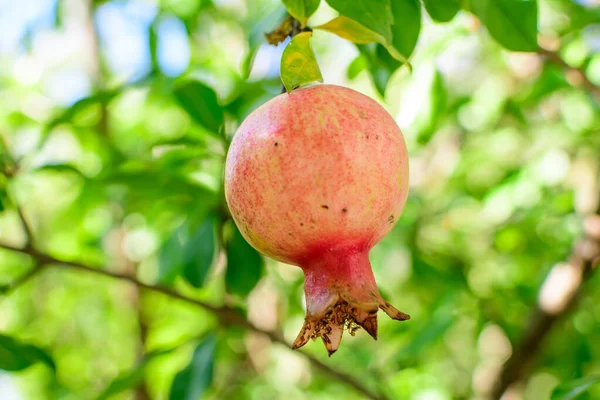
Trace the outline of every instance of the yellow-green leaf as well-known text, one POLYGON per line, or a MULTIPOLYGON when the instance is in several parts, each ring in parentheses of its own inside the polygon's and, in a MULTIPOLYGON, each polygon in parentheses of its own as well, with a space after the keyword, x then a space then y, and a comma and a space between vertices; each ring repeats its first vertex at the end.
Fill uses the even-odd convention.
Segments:
POLYGON ((313 29, 321 29, 335 34, 345 39, 358 44, 364 44, 374 42, 384 43, 385 39, 379 34, 369 29, 357 22, 344 16, 339 16, 324 24, 316 27, 313 29))
POLYGON ((398 51, 392 42, 387 41, 382 35, 370 29, 356 21, 342 15, 342 16, 337 17, 324 24, 316 27, 313 29, 321 29, 335 34, 345 39, 353 42, 357 44, 379 43, 385 47, 393 58, 407 65, 410 69, 411 67, 406 57, 398 51))
POLYGON ((311 32, 304 32, 295 36, 290 42, 284 50, 281 60, 280 75, 287 92, 289 92, 301 85, 317 81, 322 82, 323 80, 315 55, 310 45, 311 32))
POLYGON ((302 25, 306 25, 308 19, 317 9, 321 0, 282 0, 289 13, 296 19, 301 22, 302 25))

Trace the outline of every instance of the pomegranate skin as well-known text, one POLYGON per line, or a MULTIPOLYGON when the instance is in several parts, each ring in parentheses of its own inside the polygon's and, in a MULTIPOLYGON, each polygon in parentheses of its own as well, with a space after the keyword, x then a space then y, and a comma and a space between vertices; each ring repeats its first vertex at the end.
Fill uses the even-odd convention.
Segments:
POLYGON ((252 112, 240 126, 233 139, 227 157, 225 175, 225 194, 233 219, 243 235, 252 246, 269 257, 301 267, 305 273, 305 290, 307 301, 307 320, 293 347, 300 347, 310 338, 322 337, 330 354, 336 350, 344 327, 363 326, 375 339, 377 332, 376 312, 379 307, 396 319, 409 319, 408 315, 399 312, 382 299, 378 292, 368 259, 368 251, 390 231, 402 212, 408 193, 408 154, 401 131, 391 116, 374 100, 354 90, 333 85, 319 84, 279 95, 252 112), (325 320, 325 314, 337 309, 325 320))

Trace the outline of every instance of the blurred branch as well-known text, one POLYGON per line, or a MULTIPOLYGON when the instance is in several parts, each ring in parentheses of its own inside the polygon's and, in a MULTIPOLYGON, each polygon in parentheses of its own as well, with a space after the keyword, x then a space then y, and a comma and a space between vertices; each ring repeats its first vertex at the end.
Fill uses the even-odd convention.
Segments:
POLYGON ((533 361, 541 350, 541 345, 550 334, 558 321, 566 317, 576 306, 582 295, 584 284, 592 276, 600 261, 600 207, 596 214, 586 218, 585 227, 585 237, 575 245, 572 253, 567 263, 555 265, 542 285, 538 297, 538 302, 529 319, 529 324, 522 333, 520 343, 511 356, 504 364, 493 389, 492 398, 499 400, 511 385, 525 378, 530 374, 533 361))
MULTIPOLYGON (((25 234, 26 242, 25 246, 29 248, 33 246, 33 233, 32 229, 27 220, 24 214, 23 210, 18 204, 18 203, 12 195, 18 216, 25 234)), ((5 165, 4 172, 7 178, 14 178, 19 170, 19 166, 17 161, 13 158, 8 149, 9 149, 8 145, 3 137, 0 136, 0 138, 2 141, 2 145, 5 149, 6 159, 9 161, 10 165, 5 165)))
POLYGON ((556 52, 544 49, 540 47, 537 52, 544 57, 550 62, 557 65, 573 74, 581 83, 587 91, 594 95, 600 100, 600 87, 594 83, 587 77, 583 68, 574 67, 570 65, 556 52))
MULTIPOLYGON (((159 286, 150 285, 139 281, 132 276, 95 267, 72 261, 61 260, 32 248, 22 248, 0 243, 0 248, 26 254, 37 260, 42 265, 56 265, 125 281, 133 284, 138 288, 165 295, 192 305, 198 306, 214 314, 222 326, 237 325, 244 328, 267 336, 274 342, 281 344, 291 349, 291 344, 286 341, 279 333, 262 329, 254 325, 233 308, 226 306, 216 306, 203 301, 185 296, 170 288, 159 286)), ((377 393, 367 387, 357 379, 343 372, 337 370, 322 362, 310 354, 298 351, 309 360, 312 366, 320 370, 331 377, 346 384, 362 394, 368 399, 377 400, 389 400, 384 394, 377 393)))
POLYGON ((8 296, 31 280, 35 276, 43 269, 43 264, 38 264, 11 283, 8 288, 4 289, 1 293, 4 297, 8 297, 8 296))

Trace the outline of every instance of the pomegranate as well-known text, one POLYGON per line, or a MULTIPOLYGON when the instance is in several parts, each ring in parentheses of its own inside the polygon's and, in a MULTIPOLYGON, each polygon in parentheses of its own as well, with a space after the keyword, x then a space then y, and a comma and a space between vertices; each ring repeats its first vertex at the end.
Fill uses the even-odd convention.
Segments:
POLYGON ((321 336, 330 356, 338 349, 345 327, 352 335, 358 327, 362 327, 377 340, 377 312, 379 307, 395 320, 408 320, 410 316, 397 310, 382 298, 377 287, 368 257, 369 250, 389 232, 402 212, 408 193, 408 162, 407 151, 401 131, 391 116, 374 100, 353 90, 333 85, 317 84, 277 96, 251 113, 240 126, 232 141, 226 161, 225 182, 226 199, 236 224, 247 241, 260 252, 274 259, 301 267, 305 275, 306 320, 292 347, 296 349, 321 336))

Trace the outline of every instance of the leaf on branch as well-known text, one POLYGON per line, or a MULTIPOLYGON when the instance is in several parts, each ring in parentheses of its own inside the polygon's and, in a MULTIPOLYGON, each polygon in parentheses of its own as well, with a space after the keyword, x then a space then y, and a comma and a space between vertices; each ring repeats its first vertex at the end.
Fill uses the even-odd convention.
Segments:
POLYGON ((391 27, 394 22, 393 20, 390 0, 327 0, 328 4, 342 15, 357 22, 372 31, 381 36, 386 43, 391 43, 392 39, 392 32, 391 27))
POLYGON ((589 389, 594 385, 600 383, 600 374, 591 376, 575 380, 563 383, 557 386, 554 390, 551 396, 551 400, 570 400, 574 399, 585 392, 589 389))
POLYGON ((316 11, 320 4, 320 0, 282 0, 289 13, 296 19, 304 26, 305 26, 309 17, 316 11))
POLYGON ((310 42, 311 32, 304 32, 295 36, 285 48, 281 58, 280 75, 287 92, 289 92, 302 85, 317 81, 322 82, 323 80, 315 55, 311 47, 310 42))
POLYGON ((538 49, 537 38, 537 19, 538 9, 536 0, 479 0, 470 2, 472 11, 479 17, 488 30, 491 36, 501 45, 509 50, 516 51, 535 51, 538 49))
POLYGON ((237 228, 233 226, 234 230, 231 239, 226 246, 227 257, 226 282, 227 290, 231 293, 246 296, 256 285, 261 277, 263 269, 263 260, 261 255, 252 247, 247 242, 237 228))
POLYGON ((394 22, 392 26, 392 46, 401 54, 403 59, 396 57, 390 50, 390 54, 399 60, 405 62, 412 54, 416 46, 421 27, 421 6, 419 0, 392 0, 391 5, 394 22))
POLYGON ((159 259, 159 281, 163 283, 172 283, 177 276, 181 276, 193 286, 199 288, 202 286, 214 261, 216 253, 216 216, 210 214, 201 224, 197 225, 186 222, 176 229, 167 241, 162 249, 159 259))
POLYGON ((447 22, 451 21, 460 10, 461 8, 459 0, 424 0, 424 4, 425 8, 432 19, 438 22, 447 22))
POLYGON ((193 80, 189 80, 181 83, 177 86, 174 92, 175 98, 180 105, 194 120, 205 128, 214 135, 218 135, 220 128, 224 121, 223 111, 218 102, 216 94, 213 89, 201 82, 193 80))
POLYGON ((214 335, 210 334, 197 346, 192 357, 190 364, 176 375, 172 384, 169 398, 170 400, 195 399, 200 399, 212 383, 214 366, 215 352, 217 340, 214 335))
POLYGON ((34 345, 23 343, 12 337, 0 334, 0 370, 11 371, 21 371, 39 362, 45 364, 53 370, 57 370, 55 364, 50 355, 44 350, 34 345))
POLYGON ((345 16, 339 16, 320 26, 313 28, 324 30, 335 34, 354 43, 363 44, 374 42, 384 43, 385 39, 380 35, 357 22, 345 16))

